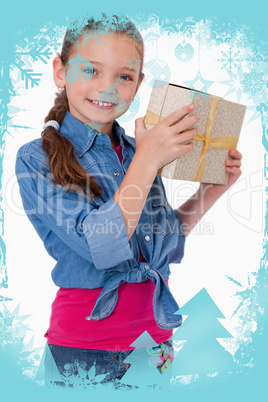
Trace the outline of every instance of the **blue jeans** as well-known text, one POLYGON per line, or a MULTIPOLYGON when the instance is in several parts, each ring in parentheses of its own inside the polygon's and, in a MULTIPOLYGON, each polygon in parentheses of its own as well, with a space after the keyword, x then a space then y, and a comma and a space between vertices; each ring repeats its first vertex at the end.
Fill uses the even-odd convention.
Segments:
MULTIPOLYGON (((61 346, 49 344, 48 346, 52 356, 52 359, 47 352, 45 360, 45 375, 47 383, 52 383, 63 387, 88 386, 104 385, 111 382, 115 388, 122 387, 120 381, 131 365, 123 361, 135 350, 119 351, 111 351, 92 349, 84 349, 61 346)), ((147 348, 148 358, 154 355, 161 356, 162 363, 157 368, 161 374, 173 359, 173 350, 172 341, 169 340, 154 347, 147 348)), ((132 388, 132 386, 125 384, 123 386, 132 388)))

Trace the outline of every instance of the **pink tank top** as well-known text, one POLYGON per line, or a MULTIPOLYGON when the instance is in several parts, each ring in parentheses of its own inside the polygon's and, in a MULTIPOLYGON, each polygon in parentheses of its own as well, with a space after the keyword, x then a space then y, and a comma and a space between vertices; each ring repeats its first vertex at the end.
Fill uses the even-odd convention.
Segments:
MULTIPOLYGON (((153 301, 154 284, 149 278, 147 281, 139 283, 124 283, 119 286, 118 291, 118 301, 111 315, 101 320, 96 321, 86 320, 85 317, 89 316, 95 304, 96 300, 103 288, 92 289, 60 288, 57 292, 56 297, 52 305, 52 309, 49 328, 45 334, 48 343, 63 346, 88 349, 113 350, 133 350, 134 348, 129 346, 146 330, 152 336, 156 343, 160 343, 169 339, 173 333, 172 329, 162 329, 155 323, 152 300, 153 301)), ((121 164, 123 158, 120 144, 116 147, 112 147, 117 153, 121 164)), ((146 261, 140 251, 139 263, 146 261)))

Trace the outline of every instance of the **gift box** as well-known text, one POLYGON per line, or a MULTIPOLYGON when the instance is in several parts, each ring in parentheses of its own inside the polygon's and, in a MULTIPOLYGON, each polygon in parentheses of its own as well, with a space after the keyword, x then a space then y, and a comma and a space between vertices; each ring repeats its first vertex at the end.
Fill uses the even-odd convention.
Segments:
POLYGON ((155 80, 144 122, 147 129, 149 129, 176 110, 191 103, 195 104, 195 109, 185 117, 197 114, 201 118, 193 127, 198 128, 198 134, 193 138, 194 146, 193 150, 181 156, 159 169, 158 174, 166 178, 200 182, 218 184, 228 184, 229 174, 226 170, 225 160, 231 158, 229 154, 229 149, 236 149, 244 118, 246 106, 206 93, 181 86, 172 84, 159 80, 155 80))

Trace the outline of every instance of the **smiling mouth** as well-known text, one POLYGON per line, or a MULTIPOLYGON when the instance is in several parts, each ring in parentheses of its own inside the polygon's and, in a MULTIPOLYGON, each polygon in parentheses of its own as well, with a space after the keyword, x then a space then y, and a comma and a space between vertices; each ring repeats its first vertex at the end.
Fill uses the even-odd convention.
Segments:
POLYGON ((114 103, 103 101, 100 102, 96 100, 88 99, 89 102, 97 106, 105 108, 114 107, 118 104, 114 103))

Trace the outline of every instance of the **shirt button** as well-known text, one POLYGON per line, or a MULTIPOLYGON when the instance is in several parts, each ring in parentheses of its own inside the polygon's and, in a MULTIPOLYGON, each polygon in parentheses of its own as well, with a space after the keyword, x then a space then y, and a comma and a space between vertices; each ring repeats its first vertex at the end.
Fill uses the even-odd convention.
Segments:
POLYGON ((114 174, 117 178, 119 176, 119 172, 117 171, 115 171, 114 174))
POLYGON ((167 202, 165 200, 165 205, 167 205, 167 202))
POLYGON ((147 235, 144 237, 147 242, 150 241, 150 236, 147 235))
POLYGON ((147 264, 145 264, 145 268, 148 270, 149 269, 149 265, 147 264))

